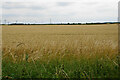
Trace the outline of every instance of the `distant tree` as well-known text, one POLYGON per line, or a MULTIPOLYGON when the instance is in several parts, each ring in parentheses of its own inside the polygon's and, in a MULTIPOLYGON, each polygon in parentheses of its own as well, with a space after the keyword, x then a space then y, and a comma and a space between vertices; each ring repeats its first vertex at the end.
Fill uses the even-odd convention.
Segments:
POLYGON ((81 25, 81 23, 77 23, 80 25, 81 25))

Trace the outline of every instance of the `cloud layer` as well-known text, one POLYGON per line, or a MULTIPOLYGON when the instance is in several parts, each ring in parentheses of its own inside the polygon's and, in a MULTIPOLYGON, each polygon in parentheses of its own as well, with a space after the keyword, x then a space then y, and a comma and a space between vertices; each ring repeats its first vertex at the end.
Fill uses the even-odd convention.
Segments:
POLYGON ((33 0, 14 0, 7 0, 3 1, 2 9, 3 11, 3 20, 5 19, 10 22, 13 22, 17 20, 21 22, 28 22, 45 23, 49 23, 51 18, 53 23, 58 22, 94 22, 113 21, 117 21, 117 12, 118 0, 109 0, 109 2, 104 0, 70 0, 63 1, 61 0, 52 0, 51 2, 48 0, 33 0))

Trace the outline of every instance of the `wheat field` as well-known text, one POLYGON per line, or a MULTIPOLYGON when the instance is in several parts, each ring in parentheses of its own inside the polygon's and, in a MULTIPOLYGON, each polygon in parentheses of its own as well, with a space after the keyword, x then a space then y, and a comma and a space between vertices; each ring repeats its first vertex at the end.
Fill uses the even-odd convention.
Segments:
POLYGON ((6 25, 2 26, 2 37, 3 35, 2 42, 2 46, 3 60, 6 59, 6 58, 15 63, 18 62, 26 61, 31 62, 31 61, 34 62, 38 60, 40 60, 47 63, 46 64, 55 59, 59 60, 60 61, 63 59, 67 59, 68 61, 73 58, 79 61, 79 60, 83 58, 87 60, 89 60, 97 57, 100 59, 104 58, 112 61, 113 64, 118 66, 118 65, 115 58, 116 58, 118 51, 118 28, 117 24, 106 24, 102 25, 6 25))
POLYGON ((3 60, 8 54, 13 57, 11 58, 15 60, 19 58, 20 58, 22 61, 24 57, 18 57, 20 56, 27 53, 28 54, 30 58, 28 59, 31 59, 31 57, 36 60, 37 59, 42 58, 45 54, 49 54, 49 57, 55 57, 57 54, 63 57, 66 55, 72 54, 73 55, 77 57, 78 57, 81 55, 87 55, 87 57, 88 57, 93 54, 93 55, 96 53, 102 55, 104 54, 102 53, 109 54, 110 54, 111 58, 116 52, 117 54, 118 40, 118 28, 116 24, 112 25, 109 24, 105 25, 34 25, 30 25, 14 26, 16 25, 8 26, 3 26, 3 34, 2 32, 3 38, 3 60), (69 53, 66 53, 67 52, 69 53), (64 54, 65 53, 67 54, 64 54), (13 55, 15 56, 12 56, 13 55))

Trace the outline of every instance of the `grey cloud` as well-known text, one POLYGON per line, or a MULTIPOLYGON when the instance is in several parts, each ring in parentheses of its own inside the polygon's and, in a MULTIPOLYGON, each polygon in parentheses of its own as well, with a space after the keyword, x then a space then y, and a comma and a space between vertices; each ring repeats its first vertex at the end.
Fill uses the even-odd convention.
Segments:
POLYGON ((47 8, 42 6, 36 5, 32 5, 31 3, 28 5, 26 5, 26 3, 12 2, 7 2, 3 4, 2 8, 5 9, 27 9, 40 10, 46 9, 47 8))
POLYGON ((70 5, 74 3, 72 2, 57 2, 57 6, 69 6, 70 5))
POLYGON ((32 6, 27 8, 30 8, 28 9, 38 10, 42 10, 46 9, 46 7, 38 6, 32 6))
POLYGON ((7 2, 3 3, 3 4, 2 8, 5 9, 16 9, 25 8, 26 6, 21 3, 15 2, 7 2))
POLYGON ((17 6, 19 5, 15 6, 4 6, 1 8, 6 9, 20 9, 25 8, 27 7, 21 6, 17 6))

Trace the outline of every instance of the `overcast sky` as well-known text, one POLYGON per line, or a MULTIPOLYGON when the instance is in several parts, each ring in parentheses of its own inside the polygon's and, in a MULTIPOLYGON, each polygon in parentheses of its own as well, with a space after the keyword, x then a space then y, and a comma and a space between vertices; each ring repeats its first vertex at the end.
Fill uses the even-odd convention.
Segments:
POLYGON ((50 18, 52 23, 58 22, 62 23, 63 22, 100 22, 113 21, 117 21, 118 9, 118 1, 120 0, 5 0, 3 1, 2 2, 2 21, 7 20, 7 22, 15 22, 17 20, 19 22, 39 23, 50 23, 50 18))

